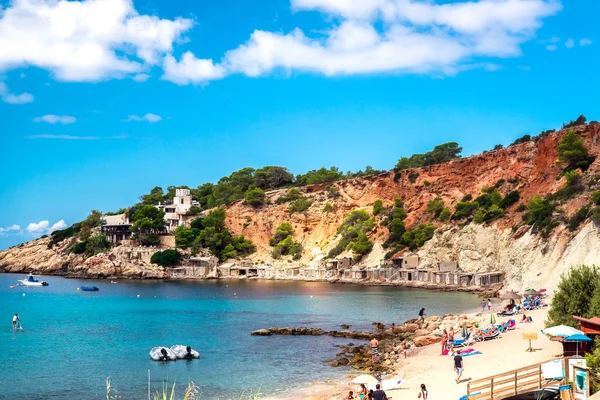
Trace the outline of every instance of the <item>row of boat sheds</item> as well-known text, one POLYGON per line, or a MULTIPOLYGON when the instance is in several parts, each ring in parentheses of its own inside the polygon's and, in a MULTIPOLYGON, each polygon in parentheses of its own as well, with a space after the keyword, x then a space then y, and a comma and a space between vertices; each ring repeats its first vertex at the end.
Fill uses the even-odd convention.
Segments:
POLYGON ((427 284, 448 285, 460 287, 477 286, 485 287, 502 283, 504 277, 502 272, 469 272, 461 270, 457 262, 442 262, 435 264, 421 263, 418 254, 409 253, 402 255, 396 255, 389 259, 380 260, 379 264, 374 266, 367 266, 359 263, 355 264, 351 257, 341 257, 330 259, 323 259, 314 261, 309 265, 293 265, 282 267, 276 267, 269 264, 255 264, 249 260, 244 260, 217 266, 217 260, 213 257, 191 257, 186 266, 172 268, 171 277, 176 279, 195 278, 249 278, 315 280, 336 280, 353 282, 358 281, 397 282, 410 282, 427 284))

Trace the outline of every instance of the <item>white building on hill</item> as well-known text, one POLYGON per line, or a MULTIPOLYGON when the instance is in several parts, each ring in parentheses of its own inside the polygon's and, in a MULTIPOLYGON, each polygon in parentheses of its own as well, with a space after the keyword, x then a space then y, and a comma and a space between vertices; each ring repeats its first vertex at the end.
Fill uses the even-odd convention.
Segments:
POLYGON ((189 189, 176 189, 176 192, 172 202, 168 204, 159 204, 157 207, 165 212, 166 227, 168 232, 169 232, 182 225, 190 218, 185 216, 192 205, 192 198, 189 189))

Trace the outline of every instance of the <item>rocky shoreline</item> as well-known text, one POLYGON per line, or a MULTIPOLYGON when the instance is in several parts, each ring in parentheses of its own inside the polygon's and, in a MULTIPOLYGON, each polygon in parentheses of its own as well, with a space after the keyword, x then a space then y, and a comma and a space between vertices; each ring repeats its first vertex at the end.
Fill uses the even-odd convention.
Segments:
MULTIPOLYGON (((348 325, 342 326, 343 330, 339 331, 328 331, 319 328, 299 327, 276 327, 252 331, 250 335, 257 336, 288 335, 295 336, 318 336, 327 335, 338 338, 345 338, 366 341, 376 337, 379 342, 379 358, 373 362, 369 343, 341 345, 335 345, 342 350, 336 354, 336 358, 325 361, 333 367, 347 366, 359 373, 374 374, 394 374, 400 371, 403 359, 414 355, 420 348, 441 342, 442 330, 454 327, 457 332, 455 336, 460 336, 460 328, 464 325, 468 330, 478 326, 480 322, 476 315, 459 315, 447 314, 442 317, 436 316, 427 317, 423 322, 416 319, 407 320, 404 324, 385 329, 376 328, 374 332, 350 331, 348 325)), ((373 323, 375 327, 380 327, 380 323, 373 323)))

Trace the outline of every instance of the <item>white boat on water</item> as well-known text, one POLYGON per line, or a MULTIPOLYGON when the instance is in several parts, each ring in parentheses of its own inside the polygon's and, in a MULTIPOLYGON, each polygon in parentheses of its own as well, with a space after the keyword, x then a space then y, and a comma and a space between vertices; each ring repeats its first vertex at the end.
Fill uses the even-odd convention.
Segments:
POLYGON ((45 281, 41 281, 37 279, 36 280, 36 275, 30 274, 25 279, 19 280, 17 281, 23 286, 32 286, 37 287, 44 286, 48 286, 48 283, 45 281))

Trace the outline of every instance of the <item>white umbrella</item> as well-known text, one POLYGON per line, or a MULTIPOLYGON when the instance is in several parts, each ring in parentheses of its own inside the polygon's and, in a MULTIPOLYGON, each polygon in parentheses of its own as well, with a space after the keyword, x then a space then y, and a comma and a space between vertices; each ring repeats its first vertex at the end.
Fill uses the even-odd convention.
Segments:
POLYGON ((367 374, 363 374, 353 379, 352 383, 362 384, 360 383, 367 384, 375 384, 380 382, 376 378, 372 376, 367 374))
POLYGON ((583 334, 583 332, 574 328, 568 326, 562 325, 552 327, 542 330, 542 333, 546 335, 556 337, 556 336, 563 337, 567 337, 578 334, 583 334))

